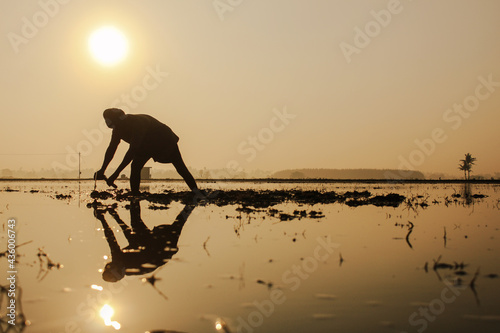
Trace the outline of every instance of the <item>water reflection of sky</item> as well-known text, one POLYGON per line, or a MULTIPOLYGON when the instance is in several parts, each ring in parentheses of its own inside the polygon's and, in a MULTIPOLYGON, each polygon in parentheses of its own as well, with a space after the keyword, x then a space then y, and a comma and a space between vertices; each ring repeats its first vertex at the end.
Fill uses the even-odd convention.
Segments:
MULTIPOLYGON (((13 216, 18 220, 18 244, 34 241, 19 248, 19 284, 22 288, 24 312, 32 323, 25 332, 78 331, 104 332, 112 328, 104 324, 115 322, 122 326, 120 331, 141 332, 157 330, 170 330, 187 332, 250 331, 286 332, 315 331, 418 332, 468 331, 497 332, 500 325, 500 279, 494 276, 500 273, 498 258, 500 225, 499 212, 500 187, 474 184, 470 192, 489 195, 482 199, 465 200, 463 185, 295 184, 207 184, 214 188, 318 188, 339 191, 368 190, 374 194, 396 192, 413 199, 411 205, 403 204, 396 208, 365 206, 354 208, 341 204, 301 206, 292 203, 280 204, 275 208, 291 213, 296 209, 321 211, 326 217, 282 221, 265 211, 248 214, 236 211, 236 206, 196 206, 190 214, 181 229, 175 254, 163 264, 139 275, 127 275, 115 283, 103 281, 102 273, 112 256, 102 223, 86 205, 86 199, 94 184, 82 184, 79 206, 77 189, 73 184, 55 183, 14 183, 22 192, 0 192, 2 217, 13 216), (64 268, 51 270, 40 280, 39 247, 54 262, 63 264, 64 268), (72 193, 72 199, 58 201, 51 198, 56 193, 72 193), (103 311, 108 318, 103 318, 101 311, 107 304, 113 311, 103 311), (40 189, 39 193, 24 193, 32 188, 40 189)), ((140 205, 140 219, 149 230, 173 223, 186 206, 173 202, 166 210, 148 210, 149 203, 142 201, 140 205)), ((107 211, 106 220, 121 249, 130 245, 123 229, 107 211)), ((131 226, 131 214, 123 202, 114 211, 126 225, 131 226)), ((159 192, 171 186, 152 183, 149 191, 159 192)))

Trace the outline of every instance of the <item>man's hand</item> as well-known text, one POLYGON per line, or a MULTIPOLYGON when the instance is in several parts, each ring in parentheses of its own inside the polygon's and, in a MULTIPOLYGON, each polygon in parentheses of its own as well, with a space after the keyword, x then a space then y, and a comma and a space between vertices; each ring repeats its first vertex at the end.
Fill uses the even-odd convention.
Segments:
POLYGON ((94 180, 105 180, 106 178, 104 174, 104 171, 101 169, 94 173, 94 180))

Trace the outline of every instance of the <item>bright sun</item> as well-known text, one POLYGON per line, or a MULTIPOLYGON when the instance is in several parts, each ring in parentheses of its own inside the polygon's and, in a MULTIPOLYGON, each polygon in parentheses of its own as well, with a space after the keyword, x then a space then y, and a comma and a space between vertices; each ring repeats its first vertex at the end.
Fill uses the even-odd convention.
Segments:
POLYGON ((110 26, 105 26, 94 31, 90 36, 88 41, 89 49, 94 59, 103 65, 108 66, 112 66, 117 64, 125 58, 128 52, 128 42, 123 33, 114 27, 110 26))

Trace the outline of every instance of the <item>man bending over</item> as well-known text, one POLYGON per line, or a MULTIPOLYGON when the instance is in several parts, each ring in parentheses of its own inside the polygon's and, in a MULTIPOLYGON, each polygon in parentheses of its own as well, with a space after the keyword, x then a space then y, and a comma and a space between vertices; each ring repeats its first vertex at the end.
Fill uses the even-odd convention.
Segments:
POLYGON ((107 184, 113 186, 115 181, 123 169, 131 162, 130 188, 133 194, 139 194, 140 174, 143 167, 150 158, 157 162, 164 163, 172 163, 178 172, 192 191, 199 192, 196 182, 184 163, 177 143, 179 139, 177 135, 166 125, 151 116, 142 114, 125 114, 123 110, 116 108, 111 108, 104 111, 103 116, 108 127, 113 129, 111 140, 105 154, 104 160, 101 169, 95 173, 94 179, 106 179, 104 172, 111 161, 121 140, 130 144, 129 148, 117 170, 107 179, 107 184))

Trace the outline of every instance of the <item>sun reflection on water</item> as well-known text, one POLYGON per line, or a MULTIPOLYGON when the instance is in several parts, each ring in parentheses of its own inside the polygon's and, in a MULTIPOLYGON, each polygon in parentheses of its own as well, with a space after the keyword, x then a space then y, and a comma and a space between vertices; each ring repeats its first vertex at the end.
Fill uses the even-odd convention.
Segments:
POLYGON ((220 318, 218 318, 215 322, 215 327, 217 331, 220 331, 226 333, 230 333, 230 331, 225 321, 220 318))
POLYGON ((112 326, 116 329, 114 330, 118 330, 121 328, 121 324, 115 321, 112 321, 111 318, 114 314, 114 310, 110 305, 106 304, 101 308, 100 312, 100 316, 104 319, 104 324, 107 326, 112 326))
POLYGON ((92 289, 99 291, 103 291, 103 287, 98 285, 92 284, 91 286, 91 290, 92 289))

